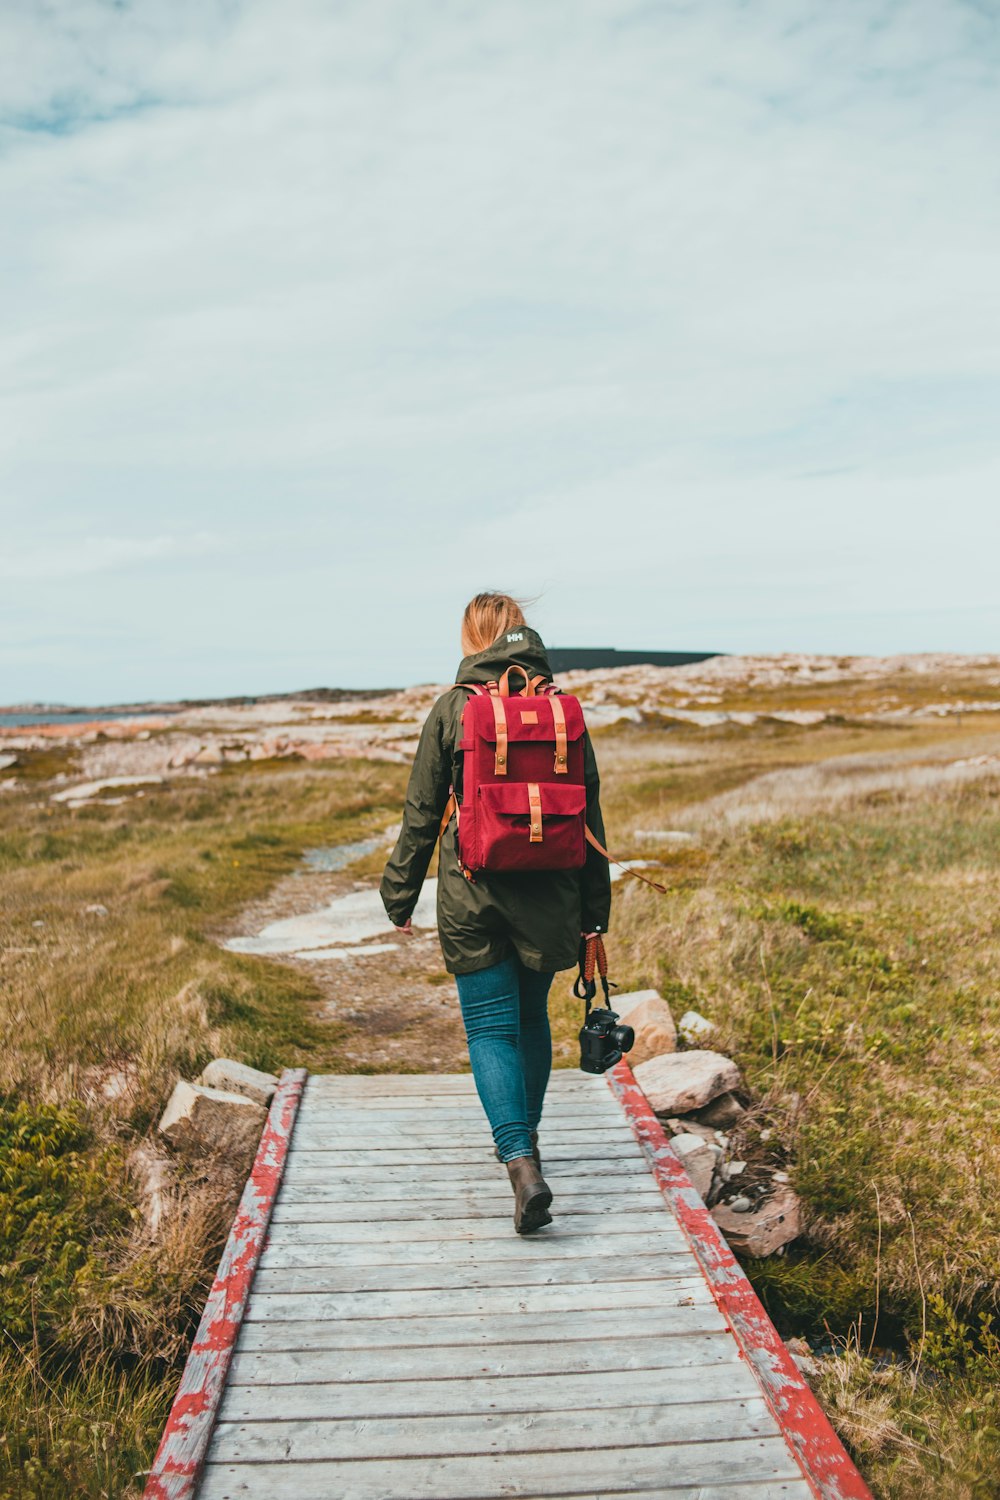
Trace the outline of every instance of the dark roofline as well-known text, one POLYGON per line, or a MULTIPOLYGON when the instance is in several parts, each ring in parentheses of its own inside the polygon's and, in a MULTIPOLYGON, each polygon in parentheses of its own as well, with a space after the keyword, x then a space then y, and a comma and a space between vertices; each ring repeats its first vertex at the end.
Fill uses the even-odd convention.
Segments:
POLYGON ((723 654, 711 651, 703 652, 625 651, 614 648, 548 648, 547 653, 553 672, 648 665, 666 667, 675 667, 701 662, 723 654))

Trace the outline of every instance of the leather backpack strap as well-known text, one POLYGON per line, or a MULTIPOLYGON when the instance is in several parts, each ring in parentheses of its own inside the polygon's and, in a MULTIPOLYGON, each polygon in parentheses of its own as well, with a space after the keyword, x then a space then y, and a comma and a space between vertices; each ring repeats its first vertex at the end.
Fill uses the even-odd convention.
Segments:
POLYGON ((496 737, 495 774, 499 776, 506 776, 507 772, 508 735, 504 698, 498 694, 490 696, 493 707, 496 737))
POLYGON ((504 672, 498 682, 499 694, 503 697, 510 697, 510 673, 517 670, 523 677, 525 685, 520 696, 535 696, 537 679, 530 677, 526 669, 513 662, 504 672))
POLYGON ((564 709, 558 695, 550 695, 549 700, 551 705, 555 731, 555 749, 554 770, 555 774, 568 774, 567 753, 567 728, 564 709))
POLYGON ((458 805, 456 795, 451 789, 440 823, 438 838, 440 840, 443 836, 451 819, 452 815, 457 813, 458 809, 458 805))
POLYGON ((668 894, 667 888, 645 876, 636 870, 628 867, 612 856, 609 852, 596 838, 589 827, 585 825, 584 830, 586 841, 609 862, 616 865, 626 875, 635 877, 660 893, 664 895, 668 894))

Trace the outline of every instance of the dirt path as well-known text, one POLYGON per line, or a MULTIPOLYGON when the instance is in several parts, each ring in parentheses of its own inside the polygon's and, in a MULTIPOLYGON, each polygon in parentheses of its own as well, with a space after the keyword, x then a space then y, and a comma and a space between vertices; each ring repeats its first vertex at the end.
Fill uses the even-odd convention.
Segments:
MULTIPOLYGON (((469 1066, 453 978, 445 971, 435 928, 420 925, 410 939, 397 934, 377 907, 377 882, 353 878, 349 871, 331 873, 305 866, 280 880, 266 897, 249 905, 221 936, 225 945, 241 951, 259 951, 270 942, 293 950, 267 953, 269 958, 304 974, 323 994, 319 1018, 346 1023, 348 1030, 342 1053, 347 1063, 360 1070, 399 1068, 420 1071, 460 1071, 469 1066), (275 925, 306 918, 304 931, 298 923, 274 934, 275 925), (330 912, 330 920, 308 926, 314 913, 330 912), (376 930, 358 939, 357 929, 376 926, 376 930), (324 930, 335 935, 324 942, 324 930), (309 951, 325 956, 305 957, 309 951)), ((422 901, 419 917, 432 907, 432 899, 422 901)))

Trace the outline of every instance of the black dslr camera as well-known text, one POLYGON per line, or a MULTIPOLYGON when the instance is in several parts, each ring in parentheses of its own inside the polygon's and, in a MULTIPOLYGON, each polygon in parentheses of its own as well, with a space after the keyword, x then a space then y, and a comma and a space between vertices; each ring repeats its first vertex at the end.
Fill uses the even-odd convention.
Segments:
POLYGON ((601 1074, 618 1063, 634 1044, 635 1038, 633 1027, 618 1024, 619 1016, 610 1007, 610 982, 607 976, 607 962, 602 938, 599 930, 581 940, 579 960, 579 974, 573 988, 574 995, 586 1002, 585 1020, 579 1034, 581 1049, 581 1070, 591 1074, 601 1074), (605 1001, 605 1008, 591 1007, 597 988, 595 973, 600 979, 605 1001))
POLYGON ((633 1028, 625 1024, 618 1024, 618 1015, 612 1009, 596 1008, 588 1009, 584 1024, 579 1033, 581 1048, 581 1069, 587 1073, 600 1074, 617 1064, 634 1045, 635 1037, 633 1028))

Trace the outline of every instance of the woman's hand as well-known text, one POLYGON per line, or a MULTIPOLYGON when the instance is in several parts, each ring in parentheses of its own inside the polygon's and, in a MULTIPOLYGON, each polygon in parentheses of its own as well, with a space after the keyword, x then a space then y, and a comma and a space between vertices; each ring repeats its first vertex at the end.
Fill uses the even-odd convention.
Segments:
POLYGON ((397 924, 395 929, 401 934, 412 937, 413 935, 412 922, 412 918, 408 918, 405 923, 401 925, 397 924))

